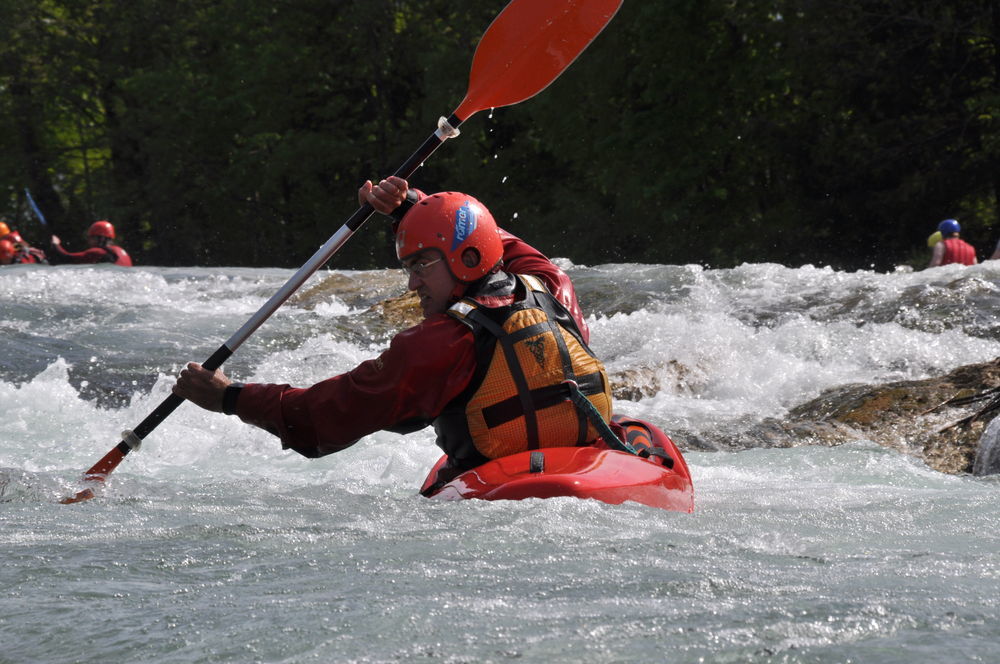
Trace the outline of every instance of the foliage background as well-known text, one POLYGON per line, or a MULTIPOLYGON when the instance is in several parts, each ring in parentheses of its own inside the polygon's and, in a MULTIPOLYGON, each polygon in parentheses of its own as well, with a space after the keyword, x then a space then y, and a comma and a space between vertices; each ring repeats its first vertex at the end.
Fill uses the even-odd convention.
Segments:
MULTIPOLYGON (((500 223, 550 254, 583 263, 619 262, 696 263, 717 267, 760 261, 881 269, 927 261, 926 239, 941 218, 957 217, 982 258, 989 256, 1000 231, 1000 8, 994 0, 843 0, 834 4, 815 0, 626 0, 617 17, 568 71, 542 94, 519 105, 476 115, 413 177, 415 187, 469 191, 488 204, 500 223)), ((22 191, 27 186, 70 249, 83 248, 82 232, 94 219, 109 218, 137 263, 168 265, 299 266, 352 214, 359 183, 391 173, 462 100, 477 39, 505 2, 412 0, 0 0, 0 216, 34 243, 46 247, 49 234, 31 215, 22 191)), ((377 267, 393 263, 387 224, 377 216, 333 260, 341 267, 377 267)))

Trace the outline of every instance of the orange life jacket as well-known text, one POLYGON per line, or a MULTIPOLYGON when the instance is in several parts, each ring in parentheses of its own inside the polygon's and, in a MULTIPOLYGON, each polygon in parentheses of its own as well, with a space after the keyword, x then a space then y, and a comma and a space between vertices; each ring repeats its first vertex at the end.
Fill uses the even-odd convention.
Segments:
POLYGON ((612 415, 610 385, 603 365, 584 342, 569 312, 550 294, 539 279, 528 275, 514 275, 514 304, 492 308, 467 296, 452 306, 447 313, 472 328, 477 341, 477 372, 468 389, 434 421, 439 444, 447 454, 466 465, 538 448, 592 444, 601 435, 570 399, 566 381, 573 381, 607 423, 612 415))

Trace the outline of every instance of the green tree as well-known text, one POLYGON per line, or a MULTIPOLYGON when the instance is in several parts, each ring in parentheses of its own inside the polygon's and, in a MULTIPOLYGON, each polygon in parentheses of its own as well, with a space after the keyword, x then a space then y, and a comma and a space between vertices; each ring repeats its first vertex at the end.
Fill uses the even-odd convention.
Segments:
MULTIPOLYGON (((834 4, 784 0, 673 0, 661 3, 628 2, 583 56, 538 98, 474 117, 412 180, 419 188, 467 190, 488 204, 500 222, 549 253, 588 263, 609 261, 696 262, 716 266, 765 261, 887 268, 923 251, 923 241, 940 218, 955 216, 984 254, 999 228, 997 196, 1000 96, 1000 9, 992 1, 906 3, 901 0, 848 0, 834 4)), ((140 0, 125 4, 103 0, 3 0, 0 19, 0 213, 41 237, 43 228, 31 222, 21 192, 28 185, 60 233, 71 240, 97 217, 111 219, 140 263, 299 266, 354 210, 357 184, 390 173, 462 99, 477 38, 504 3, 457 7, 443 0, 140 0)), ((354 238, 336 259, 341 267, 392 265, 388 223, 375 221, 354 238)))

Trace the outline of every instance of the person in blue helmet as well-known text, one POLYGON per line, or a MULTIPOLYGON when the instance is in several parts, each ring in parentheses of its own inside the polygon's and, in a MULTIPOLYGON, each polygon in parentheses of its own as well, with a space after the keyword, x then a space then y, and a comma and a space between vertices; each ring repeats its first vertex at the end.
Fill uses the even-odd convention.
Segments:
POLYGON ((933 244, 932 255, 928 268, 952 264, 975 265, 978 261, 974 247, 960 238, 961 227, 956 219, 946 219, 939 223, 937 229, 941 236, 941 240, 933 244))

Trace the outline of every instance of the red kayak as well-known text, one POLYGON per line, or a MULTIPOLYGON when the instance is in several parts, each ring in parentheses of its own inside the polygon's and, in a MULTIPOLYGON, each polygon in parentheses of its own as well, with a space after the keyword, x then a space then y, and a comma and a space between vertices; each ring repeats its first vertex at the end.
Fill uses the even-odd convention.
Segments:
POLYGON ((447 458, 443 456, 430 472, 420 492, 436 499, 454 500, 459 499, 514 500, 529 498, 573 497, 593 499, 612 504, 632 501, 663 509, 691 513, 694 508, 693 486, 687 465, 673 441, 654 426, 638 420, 627 420, 624 427, 627 439, 641 455, 598 447, 556 447, 524 452, 492 460, 480 466, 462 473, 435 490, 431 488, 447 458), (655 454, 647 454, 651 448, 656 450, 655 454), (644 445, 651 438, 653 445, 644 445))

